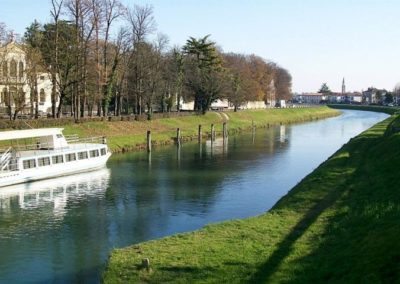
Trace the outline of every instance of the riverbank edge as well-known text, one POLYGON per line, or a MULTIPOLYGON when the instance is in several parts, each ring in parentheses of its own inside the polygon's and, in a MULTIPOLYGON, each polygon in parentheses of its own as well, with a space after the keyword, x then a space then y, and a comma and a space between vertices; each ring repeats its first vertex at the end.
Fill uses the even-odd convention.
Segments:
POLYGON ((197 231, 176 235, 115 250, 111 254, 102 279, 106 283, 146 282, 151 283, 167 282, 186 283, 246 282, 250 283, 271 282, 351 282, 392 281, 399 276, 398 262, 392 260, 400 257, 400 246, 396 240, 400 232, 399 228, 394 226, 400 217, 400 207, 390 202, 400 201, 400 193, 390 189, 400 188, 400 183, 395 169, 399 167, 400 149, 400 133, 392 133, 390 126, 399 122, 399 115, 392 115, 351 140, 329 158, 278 201, 271 210, 259 216, 208 225, 197 231), (144 258, 149 258, 150 268, 146 269, 142 264, 144 258))
POLYGON ((379 112, 385 113, 391 115, 395 114, 395 113, 400 111, 399 107, 380 106, 374 105, 362 105, 342 104, 328 104, 327 106, 334 109, 338 109, 357 110, 379 112))
POLYGON ((299 123, 336 116, 341 113, 325 106, 321 107, 251 110, 244 110, 237 112, 209 112, 205 115, 198 115, 167 118, 163 118, 152 121, 108 121, 90 122, 64 126, 64 132, 66 135, 77 134, 81 137, 100 136, 106 136, 110 148, 113 153, 119 153, 135 151, 142 151, 147 149, 147 143, 146 136, 149 129, 151 133, 152 148, 176 143, 177 128, 180 128, 181 142, 186 142, 198 139, 198 126, 202 124, 202 138, 207 140, 211 135, 211 124, 214 124, 216 136, 222 136, 223 123, 227 123, 228 134, 231 135, 256 128, 265 128, 283 124, 299 123))

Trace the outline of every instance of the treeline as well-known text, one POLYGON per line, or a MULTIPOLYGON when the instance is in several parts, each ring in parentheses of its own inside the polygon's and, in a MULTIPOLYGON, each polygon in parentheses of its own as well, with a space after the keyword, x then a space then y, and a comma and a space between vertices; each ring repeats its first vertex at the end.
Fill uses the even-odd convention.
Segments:
POLYGON ((66 105, 71 106, 71 114, 77 119, 89 115, 107 116, 111 111, 116 116, 124 113, 147 114, 150 119, 154 110, 165 112, 173 110, 180 110, 180 102, 194 101, 194 110, 203 113, 209 109, 212 102, 220 98, 226 98, 238 108, 245 101, 260 100, 270 103, 277 99, 286 99, 290 98, 291 77, 288 71, 273 63, 254 55, 247 55, 222 52, 207 36, 200 38, 189 38, 183 47, 169 47, 168 37, 160 33, 156 34, 156 28, 152 6, 142 6, 126 7, 117 0, 51 0, 51 22, 42 24, 35 21, 27 28, 22 40, 27 57, 26 73, 33 95, 33 105, 38 102, 37 74, 44 71, 49 74, 53 85, 51 115, 59 118, 62 114, 62 107, 66 105))

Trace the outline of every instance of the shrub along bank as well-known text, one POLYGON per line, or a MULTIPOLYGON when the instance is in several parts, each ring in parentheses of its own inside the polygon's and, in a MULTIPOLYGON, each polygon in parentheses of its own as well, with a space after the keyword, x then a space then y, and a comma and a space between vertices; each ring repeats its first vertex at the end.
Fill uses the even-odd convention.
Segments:
POLYGON ((200 282, 205 283, 280 283, 284 282, 305 283, 388 283, 397 282, 400 277, 400 244, 398 240, 400 233, 400 181, 398 173, 400 166, 400 133, 392 130, 391 126, 400 124, 398 115, 394 115, 352 139, 312 173, 305 178, 275 205, 269 212, 259 216, 242 220, 231 221, 206 226, 201 230, 138 244, 112 252, 104 277, 104 283, 163 283, 167 282, 180 283, 200 282), (141 264, 143 258, 150 258, 150 269, 145 269, 141 264))

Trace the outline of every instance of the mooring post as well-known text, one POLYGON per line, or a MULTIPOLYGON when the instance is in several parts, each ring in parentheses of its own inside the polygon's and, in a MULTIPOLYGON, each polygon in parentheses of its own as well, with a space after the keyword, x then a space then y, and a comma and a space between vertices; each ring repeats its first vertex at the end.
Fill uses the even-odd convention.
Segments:
POLYGON ((215 139, 215 131, 214 124, 211 124, 211 141, 214 141, 215 139))
POLYGON ((198 127, 198 143, 201 143, 202 139, 202 127, 201 123, 198 127))
POLYGON ((181 135, 180 128, 177 128, 177 132, 176 137, 177 146, 180 147, 181 145, 181 135))
POLYGON ((147 151, 150 152, 151 152, 151 132, 149 129, 147 132, 147 151))
POLYGON ((226 122, 224 122, 223 125, 223 140, 224 138, 224 141, 227 136, 226 122))

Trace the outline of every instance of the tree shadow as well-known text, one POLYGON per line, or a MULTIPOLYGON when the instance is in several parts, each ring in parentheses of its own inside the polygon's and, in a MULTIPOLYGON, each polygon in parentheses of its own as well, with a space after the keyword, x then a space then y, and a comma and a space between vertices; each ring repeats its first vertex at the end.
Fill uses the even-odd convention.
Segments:
MULTIPOLYGON (((247 283, 264 283, 269 281, 273 275, 279 271, 284 260, 293 253, 296 243, 319 217, 329 208, 333 209, 329 213, 329 219, 322 220, 323 230, 309 236, 313 238, 318 237, 317 244, 313 245, 312 252, 304 255, 300 258, 296 257, 290 264, 291 268, 290 282, 303 283, 323 283, 327 282, 348 283, 399 283, 400 275, 400 243, 398 239, 400 232, 400 180, 398 175, 400 150, 398 146, 400 138, 389 137, 382 140, 377 138, 382 137, 384 131, 370 131, 355 139, 352 144, 347 145, 328 162, 328 166, 336 171, 351 167, 355 169, 344 178, 341 184, 322 181, 321 187, 331 185, 326 195, 309 209, 303 217, 292 229, 282 242, 278 243, 277 248, 250 279, 247 283), (342 163, 341 155, 351 157, 350 161, 342 163)), ((317 178, 308 177, 312 190, 322 190, 315 183, 317 178)), ((322 177, 326 177, 330 172, 321 168, 322 177)), ((304 189, 300 186, 295 189, 296 195, 304 189)), ((287 202, 282 202, 284 209, 287 202)), ((312 241, 308 236, 306 242, 312 241)))
POLYGON ((341 195, 344 192, 340 190, 333 190, 326 194, 324 198, 315 204, 305 215, 293 228, 290 233, 286 236, 284 240, 277 245, 278 247, 272 254, 267 261, 260 266, 255 274, 249 279, 248 283, 263 283, 268 282, 269 278, 274 274, 281 263, 290 253, 292 249, 293 244, 299 239, 324 211, 332 205, 341 195))

